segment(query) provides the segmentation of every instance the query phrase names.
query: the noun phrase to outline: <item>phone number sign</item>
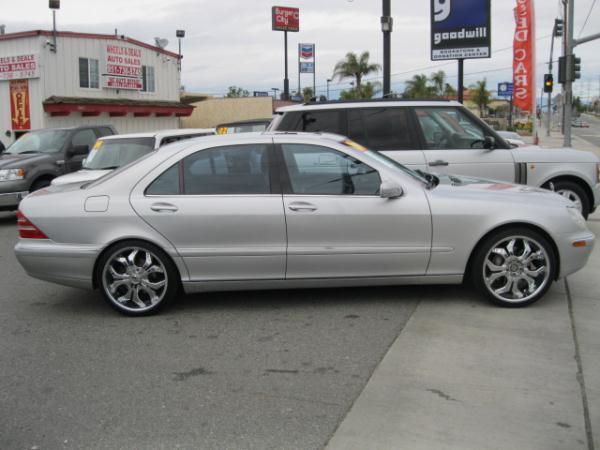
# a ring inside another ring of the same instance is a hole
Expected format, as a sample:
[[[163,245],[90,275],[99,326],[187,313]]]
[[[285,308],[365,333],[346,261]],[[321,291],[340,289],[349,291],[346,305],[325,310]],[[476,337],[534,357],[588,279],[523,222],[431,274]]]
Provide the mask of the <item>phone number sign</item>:
[[[119,89],[138,90],[142,90],[142,65],[141,58],[142,54],[140,49],[122,45],[116,45],[111,43],[105,45],[104,49],[103,68],[103,86],[107,88]]]
[[[39,76],[39,69],[38,54],[24,54],[26,55],[8,56],[0,56],[0,80],[12,80],[38,78]]]

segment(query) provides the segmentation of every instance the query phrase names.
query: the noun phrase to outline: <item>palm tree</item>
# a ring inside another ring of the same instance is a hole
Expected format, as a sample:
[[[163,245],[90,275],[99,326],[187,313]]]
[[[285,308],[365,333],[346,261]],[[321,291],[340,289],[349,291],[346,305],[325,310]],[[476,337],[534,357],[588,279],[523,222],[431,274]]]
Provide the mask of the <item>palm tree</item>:
[[[372,82],[368,81],[359,88],[353,88],[349,90],[344,90],[340,92],[340,99],[343,100],[368,99],[373,98],[374,95],[381,91],[381,83],[377,82]]]
[[[435,94],[440,97],[444,96],[444,91],[446,83],[446,76],[445,71],[441,70],[434,73],[429,77],[432,83],[435,90]]]
[[[426,75],[420,74],[421,75],[416,75],[410,80],[406,81],[406,87],[404,92],[404,96],[408,98],[429,98],[435,95],[435,88],[428,85],[428,79]]]
[[[444,88],[443,95],[445,98],[450,99],[455,98],[457,95],[457,90],[451,85],[447,83],[446,83]]]
[[[360,93],[361,84],[363,77],[373,73],[378,73],[381,69],[381,64],[372,63],[374,64],[369,63],[370,55],[368,51],[364,51],[360,56],[352,52],[347,52],[345,59],[339,61],[334,68],[333,78],[337,78],[341,80],[345,78],[355,78],[356,88]]]
[[[487,88],[487,79],[483,78],[485,80],[477,81],[475,85],[471,87],[472,91],[472,100],[478,107],[480,112],[480,116],[484,117],[486,108],[491,102],[491,95]]]

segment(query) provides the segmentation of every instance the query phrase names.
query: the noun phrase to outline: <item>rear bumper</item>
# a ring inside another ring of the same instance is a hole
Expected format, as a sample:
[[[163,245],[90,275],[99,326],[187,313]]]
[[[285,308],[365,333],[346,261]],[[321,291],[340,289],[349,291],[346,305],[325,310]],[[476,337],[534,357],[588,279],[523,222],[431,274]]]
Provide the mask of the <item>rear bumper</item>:
[[[35,278],[68,286],[89,289],[93,289],[93,271],[95,262],[100,250],[94,246],[67,244],[58,244],[50,240],[22,239],[15,246],[15,255],[27,274]]]
[[[0,193],[0,210],[16,210],[20,202],[23,198],[30,193],[27,191],[23,191],[19,192]]]
[[[586,264],[593,250],[595,242],[595,236],[587,230],[578,234],[566,236],[557,243],[560,256],[560,271],[559,278],[565,277],[582,269]],[[572,243],[583,241],[585,242],[585,246],[581,247],[575,247]]]

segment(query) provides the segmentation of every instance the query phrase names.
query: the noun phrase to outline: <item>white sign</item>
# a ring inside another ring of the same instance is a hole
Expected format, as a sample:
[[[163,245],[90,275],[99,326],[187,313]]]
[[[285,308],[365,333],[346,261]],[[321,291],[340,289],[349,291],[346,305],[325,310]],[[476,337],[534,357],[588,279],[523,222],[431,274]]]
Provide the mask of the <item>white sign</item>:
[[[117,44],[108,43],[104,45],[102,74],[103,82],[103,87],[108,88],[118,89],[141,90],[143,86],[142,79],[141,49],[133,47]]]
[[[0,80],[11,80],[24,79],[39,78],[39,65],[38,54],[24,54],[26,55],[10,56],[0,56]]]

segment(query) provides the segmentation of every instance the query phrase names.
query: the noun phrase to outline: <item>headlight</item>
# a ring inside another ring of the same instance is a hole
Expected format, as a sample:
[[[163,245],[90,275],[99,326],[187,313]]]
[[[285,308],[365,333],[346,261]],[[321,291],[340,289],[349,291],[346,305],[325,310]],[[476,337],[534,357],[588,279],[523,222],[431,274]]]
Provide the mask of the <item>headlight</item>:
[[[1,170],[0,171],[0,181],[7,181],[20,180],[24,179],[25,175],[25,173],[24,169],[3,169]]]
[[[566,207],[570,215],[574,221],[580,228],[585,229],[587,228],[586,222],[580,211],[574,206],[568,206]]]

